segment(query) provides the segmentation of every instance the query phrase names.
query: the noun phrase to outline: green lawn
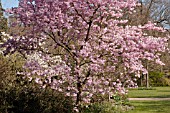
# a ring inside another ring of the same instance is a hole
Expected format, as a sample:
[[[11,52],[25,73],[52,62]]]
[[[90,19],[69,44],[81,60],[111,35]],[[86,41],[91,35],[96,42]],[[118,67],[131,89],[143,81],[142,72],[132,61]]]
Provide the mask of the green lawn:
[[[170,98],[170,87],[154,87],[153,90],[136,90],[138,89],[129,90],[128,97],[131,98]]]
[[[131,102],[134,107],[134,109],[124,113],[170,113],[170,101],[131,101]]]
[[[134,109],[127,112],[125,113],[170,113],[170,101],[130,101],[131,103],[134,107]],[[129,91],[128,97],[131,98],[170,98],[170,87],[154,87],[153,89],[155,90],[140,90],[136,89],[130,90]]]

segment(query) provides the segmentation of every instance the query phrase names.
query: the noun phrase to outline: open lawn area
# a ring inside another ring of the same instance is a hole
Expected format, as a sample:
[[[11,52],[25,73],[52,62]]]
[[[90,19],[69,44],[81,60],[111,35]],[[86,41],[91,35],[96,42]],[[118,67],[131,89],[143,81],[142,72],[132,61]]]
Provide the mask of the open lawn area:
[[[129,98],[170,98],[170,87],[153,87],[152,90],[142,90],[140,87],[138,91],[138,89],[130,89],[128,95]]]
[[[156,101],[152,100],[148,101],[144,100],[136,100],[134,101],[130,101],[131,103],[134,107],[134,109],[127,112],[125,113],[170,113],[170,101],[167,100],[163,101]],[[151,90],[145,90],[141,88],[137,89],[131,89],[130,88],[129,93],[128,97],[131,98],[170,98],[170,87],[154,87],[150,89],[153,89]]]

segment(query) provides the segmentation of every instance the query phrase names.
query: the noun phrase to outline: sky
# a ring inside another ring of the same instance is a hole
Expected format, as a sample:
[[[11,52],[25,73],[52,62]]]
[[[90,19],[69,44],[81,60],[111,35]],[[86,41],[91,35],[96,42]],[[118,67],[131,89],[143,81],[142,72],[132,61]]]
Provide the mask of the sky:
[[[17,7],[18,5],[18,0],[1,0],[2,4],[2,6],[4,9],[8,8]]]

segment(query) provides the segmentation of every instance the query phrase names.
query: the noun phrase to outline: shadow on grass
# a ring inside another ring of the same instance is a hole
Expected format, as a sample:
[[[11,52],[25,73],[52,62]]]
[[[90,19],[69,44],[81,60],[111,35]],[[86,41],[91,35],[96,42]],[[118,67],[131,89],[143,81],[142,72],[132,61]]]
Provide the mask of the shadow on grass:
[[[169,113],[170,111],[170,101],[131,101],[132,103],[133,106],[134,104],[135,109],[125,113]]]
[[[170,93],[169,95],[164,95],[156,96],[153,98],[170,98]]]
[[[156,92],[170,92],[170,90],[159,90]]]
[[[131,98],[170,98],[170,95],[154,95],[156,96],[152,95],[150,96],[136,96]]]

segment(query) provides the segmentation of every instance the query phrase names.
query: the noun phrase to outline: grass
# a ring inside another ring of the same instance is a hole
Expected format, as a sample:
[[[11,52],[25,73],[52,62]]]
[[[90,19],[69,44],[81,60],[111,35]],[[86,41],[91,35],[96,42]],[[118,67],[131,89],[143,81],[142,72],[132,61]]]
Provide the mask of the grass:
[[[131,101],[131,102],[134,107],[134,109],[124,113],[170,113],[170,101]]]
[[[140,88],[142,90],[136,89],[130,89],[128,95],[129,98],[170,98],[170,87],[155,87],[150,90],[143,90]]]
[[[130,102],[134,107],[134,109],[124,113],[170,113],[170,101],[130,101]],[[153,87],[155,88],[151,88],[148,90],[142,88],[136,89],[130,89],[129,92],[128,97],[131,98],[170,98],[170,87]]]

